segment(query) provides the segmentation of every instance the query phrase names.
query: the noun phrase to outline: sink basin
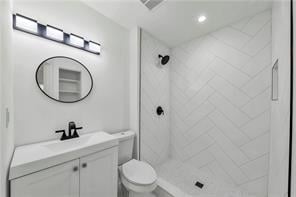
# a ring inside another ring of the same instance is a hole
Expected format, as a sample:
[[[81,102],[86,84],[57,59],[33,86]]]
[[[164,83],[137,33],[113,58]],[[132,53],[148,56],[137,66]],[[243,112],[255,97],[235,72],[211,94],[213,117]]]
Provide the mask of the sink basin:
[[[94,136],[85,135],[78,138],[75,138],[63,141],[54,142],[49,144],[46,144],[43,146],[54,152],[58,152],[67,151],[73,149],[78,149],[82,147],[87,144],[90,140],[91,136],[92,137]]]
[[[40,170],[72,160],[91,154],[113,147],[118,146],[118,139],[112,135],[105,132],[94,132],[90,133],[79,136],[81,137],[62,141],[56,140],[27,145],[16,147],[12,160],[9,173],[9,179],[11,180]]]

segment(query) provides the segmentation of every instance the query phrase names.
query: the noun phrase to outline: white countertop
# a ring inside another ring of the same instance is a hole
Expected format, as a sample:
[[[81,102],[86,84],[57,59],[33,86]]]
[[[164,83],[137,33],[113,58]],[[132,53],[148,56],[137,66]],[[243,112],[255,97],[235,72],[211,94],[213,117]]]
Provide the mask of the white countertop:
[[[50,141],[33,144],[22,146],[20,146],[15,149],[10,168],[9,176],[9,180],[13,179],[32,173],[72,160],[100,151],[106,149],[116,146],[118,146],[118,139],[112,135],[104,132],[95,132],[82,135],[78,138],[63,141],[57,140]]]

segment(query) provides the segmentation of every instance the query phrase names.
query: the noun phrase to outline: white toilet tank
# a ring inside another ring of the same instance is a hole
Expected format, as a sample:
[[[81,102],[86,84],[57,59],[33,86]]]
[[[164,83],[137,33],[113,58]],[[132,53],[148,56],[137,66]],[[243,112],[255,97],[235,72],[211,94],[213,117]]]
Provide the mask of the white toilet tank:
[[[113,134],[114,136],[118,138],[119,142],[118,162],[119,164],[117,165],[121,165],[132,159],[133,149],[134,142],[135,132],[128,130],[130,131],[126,131],[118,133]]]

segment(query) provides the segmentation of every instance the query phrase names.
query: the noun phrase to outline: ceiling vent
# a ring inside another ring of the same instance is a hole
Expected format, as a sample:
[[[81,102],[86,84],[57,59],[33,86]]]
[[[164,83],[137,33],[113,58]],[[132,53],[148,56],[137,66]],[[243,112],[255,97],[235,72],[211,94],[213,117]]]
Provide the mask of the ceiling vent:
[[[157,6],[163,1],[165,0],[139,0],[150,10],[151,10]]]

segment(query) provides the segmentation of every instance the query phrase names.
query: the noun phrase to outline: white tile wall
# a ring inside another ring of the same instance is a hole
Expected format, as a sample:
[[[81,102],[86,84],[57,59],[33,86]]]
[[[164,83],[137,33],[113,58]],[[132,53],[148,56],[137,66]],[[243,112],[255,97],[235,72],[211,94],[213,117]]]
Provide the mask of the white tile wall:
[[[270,109],[270,97],[271,93],[270,92],[270,87],[263,92],[251,100],[251,101],[241,108],[241,110],[247,114],[248,114],[249,117],[254,118],[256,117],[267,110]],[[265,79],[262,79],[262,83],[265,83],[264,80]],[[258,86],[260,86],[259,83]]]
[[[271,23],[270,19],[272,18],[269,18],[269,22],[265,25],[263,27],[254,37],[250,40],[248,42],[242,49],[242,51],[252,56],[256,55],[259,51],[263,49],[271,40]]]
[[[250,77],[248,75],[237,69],[225,61],[218,57],[216,57],[212,64],[208,65],[212,70],[214,70],[217,75],[222,77],[227,81],[238,88],[242,87],[245,84],[250,80]]]
[[[266,183],[268,182],[268,178],[269,177],[265,176],[254,180],[241,185],[240,188],[246,191],[252,191],[254,193],[258,194],[258,196],[266,196],[267,192],[267,190]]]
[[[263,69],[267,66],[271,64],[271,44],[268,44],[264,49],[250,59],[241,69],[241,70],[247,74],[252,77],[254,76]]]
[[[244,152],[236,147],[231,141],[231,140],[226,137],[219,129],[215,127],[215,128],[210,131],[209,134],[216,142],[227,155],[238,165],[241,165],[249,161],[248,157],[244,154]]]
[[[243,87],[242,88],[245,93],[249,96],[253,98],[255,97],[263,91],[270,86],[271,82],[270,72],[270,68],[268,67],[267,67],[259,73],[252,79]]]
[[[253,139],[266,132],[270,129],[270,111],[268,110],[249,122],[241,128],[244,133],[250,138]]]
[[[246,94],[236,88],[221,77],[219,76],[215,76],[209,83],[209,85],[215,89],[218,92],[225,97],[232,103],[239,107],[247,103],[250,99]]]
[[[269,143],[270,139],[269,136],[269,132],[265,134],[261,136],[260,136],[253,140],[241,147],[241,148],[246,154],[249,158],[254,159],[260,156],[269,152]]]
[[[172,57],[170,75],[170,108],[171,152],[173,158],[179,160],[210,173],[219,178],[259,197],[267,196],[267,186],[269,151],[270,109],[270,85],[271,51],[271,11],[266,11],[255,16],[243,20],[205,36],[181,45],[172,49]]]
[[[234,106],[231,102],[221,95],[217,93],[214,94],[214,95],[209,98],[209,101],[215,105],[217,109],[218,110],[229,119],[237,126],[241,126],[247,122],[249,121],[249,117],[243,112],[238,108]]]
[[[291,80],[290,76],[291,74],[290,47],[291,41],[290,37],[291,27],[291,17],[289,14],[291,11],[291,3],[284,0],[274,1],[272,5],[272,60],[273,64],[278,58],[279,62],[279,101],[272,101],[271,112],[271,128],[270,165],[269,178],[268,197],[284,197],[288,196],[288,179],[289,175],[288,170],[289,156],[290,124],[289,126],[290,118],[290,92],[291,86],[290,84]],[[296,185],[292,182],[292,191],[295,190],[294,187]],[[292,166],[294,172],[295,163]],[[293,192],[290,196],[294,196]]]
[[[249,139],[246,134],[237,127],[224,115],[219,111],[218,110],[209,115],[209,118],[213,121],[217,128],[219,128],[229,139],[233,141],[233,143],[237,145],[238,146],[240,146],[248,142],[249,140]]]
[[[241,167],[242,171],[251,179],[254,179],[262,177],[267,175],[268,173],[268,168],[265,167],[269,165],[269,159],[268,155],[265,155],[261,157],[257,159],[256,159],[253,161],[249,162]]]
[[[188,184],[195,180],[201,178],[187,171],[188,166],[198,169],[197,174],[205,173],[220,181],[224,184],[228,184],[241,189],[257,197],[267,197],[267,186],[269,151],[270,109],[271,29],[270,23],[271,19],[271,11],[266,11],[253,17],[249,17],[229,26],[212,33],[183,44],[170,50],[144,31],[142,35],[141,126],[141,153],[142,159],[147,161],[157,167],[159,175],[191,194],[197,194],[196,189]],[[169,66],[157,67],[158,54],[170,54],[171,58]],[[155,112],[158,105],[162,105],[165,111],[165,116],[158,117]],[[170,155],[173,161],[168,160]],[[171,173],[176,169],[176,173]]]
[[[168,158],[169,152],[170,135],[169,128],[169,116],[170,112],[169,89],[169,72],[170,66],[168,65],[160,67],[158,64],[158,54],[166,55],[169,54],[169,49],[163,44],[144,31],[142,31],[141,46],[142,53],[141,54],[141,126],[141,159],[150,163],[156,165],[164,161]],[[165,115],[159,117],[156,113],[156,109],[159,105],[163,107]]]
[[[242,32],[243,32],[249,35],[255,36],[257,32],[261,29],[262,29],[262,25],[263,26],[268,22],[271,20],[270,13],[268,12],[264,12],[260,14],[259,14],[254,17],[250,18],[248,24],[247,22],[243,28],[242,27]]]

